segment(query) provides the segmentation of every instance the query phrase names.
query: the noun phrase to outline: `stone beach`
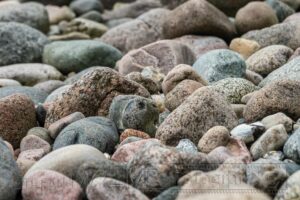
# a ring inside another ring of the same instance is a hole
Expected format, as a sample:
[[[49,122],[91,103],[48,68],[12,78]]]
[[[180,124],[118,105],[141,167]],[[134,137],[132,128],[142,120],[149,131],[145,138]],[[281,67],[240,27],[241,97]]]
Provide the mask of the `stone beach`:
[[[214,200],[300,200],[300,0],[1,0],[0,5],[0,200]]]

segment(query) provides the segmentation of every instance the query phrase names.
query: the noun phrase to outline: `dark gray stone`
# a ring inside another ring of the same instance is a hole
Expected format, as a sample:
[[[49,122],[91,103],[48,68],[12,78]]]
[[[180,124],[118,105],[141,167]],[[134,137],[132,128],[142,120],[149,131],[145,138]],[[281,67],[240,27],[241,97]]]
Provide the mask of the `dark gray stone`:
[[[266,3],[272,7],[272,8],[275,12],[279,21],[279,22],[283,22],[287,17],[295,13],[294,9],[293,9],[289,6],[283,2],[279,0],[266,0]]]
[[[102,12],[103,10],[103,6],[101,2],[102,1],[96,0],[75,0],[70,4],[70,8],[78,15],[81,15],[86,13],[90,11],[97,11]]]
[[[285,144],[283,150],[286,157],[300,164],[300,129],[297,129],[289,138]]]

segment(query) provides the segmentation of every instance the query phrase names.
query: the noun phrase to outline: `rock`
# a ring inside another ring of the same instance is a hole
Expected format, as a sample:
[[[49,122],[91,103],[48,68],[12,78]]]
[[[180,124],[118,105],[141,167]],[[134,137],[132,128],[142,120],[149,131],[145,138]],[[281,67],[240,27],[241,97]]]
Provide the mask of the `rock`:
[[[297,172],[288,178],[280,188],[275,197],[275,200],[292,200],[296,198],[300,195],[299,190],[300,186],[299,182],[300,178],[300,171]]]
[[[44,125],[45,120],[47,111],[46,109],[48,109],[48,105],[39,104],[35,106],[36,110],[36,118],[39,126],[43,127]]]
[[[59,80],[50,80],[46,81],[39,83],[35,85],[34,84],[34,88],[36,88],[49,94],[53,92],[55,90],[63,86],[65,86],[65,83]]]
[[[293,127],[294,121],[283,113],[279,112],[281,113],[277,113],[273,115],[271,115],[266,117],[261,121],[264,126],[268,129],[279,124],[285,125],[284,126],[287,132],[291,132],[293,129]]]
[[[300,47],[296,49],[293,54],[290,58],[289,61],[290,61],[300,56]]]
[[[61,98],[56,99],[49,107],[46,119],[45,127],[48,128],[50,124],[66,116],[75,112],[82,112],[86,117],[98,115],[106,115],[112,101],[115,96],[122,94],[133,94],[148,97],[150,96],[147,90],[143,87],[138,84],[127,79],[123,77],[118,73],[111,69],[104,67],[100,69],[96,69],[91,71],[86,74],[62,94]]]
[[[0,136],[5,140],[12,144],[14,148],[19,147],[21,140],[26,134],[29,129],[36,126],[36,118],[34,106],[33,102],[26,96],[20,94],[16,94],[0,99]]]
[[[253,83],[253,84],[258,85],[263,81],[263,77],[259,74],[250,70],[246,70],[246,74],[245,78]]]
[[[62,199],[64,198],[72,200],[78,200],[82,199],[83,195],[83,191],[79,184],[76,182],[60,173],[50,170],[39,170],[29,175],[23,180],[22,195],[24,200],[52,199]]]
[[[165,96],[165,106],[169,111],[173,111],[174,110],[178,107],[195,91],[200,88],[204,86],[200,83],[196,81],[192,80],[183,80],[173,89]]]
[[[161,113],[165,111],[166,110],[165,103],[165,96],[164,94],[160,94],[158,95],[152,95],[151,98],[154,102],[156,106],[159,111],[159,113]]]
[[[97,11],[92,11],[94,10],[90,11],[80,16],[80,18],[82,18],[90,20],[97,22],[103,22],[103,19],[101,13]],[[112,28],[107,24],[105,24],[109,27],[107,28]]]
[[[62,130],[56,138],[52,148],[55,150],[67,146],[75,144],[84,144],[95,147],[99,150],[104,153],[105,152],[112,153],[116,144],[119,140],[119,137],[117,129],[113,121],[103,117],[87,117],[89,118],[82,119],[74,122]]]
[[[298,9],[300,5],[300,1],[299,0],[293,1],[295,0],[280,0],[295,10],[297,10]]]
[[[257,91],[250,93],[242,97],[241,101],[243,104],[247,104],[248,102],[254,95]]]
[[[253,143],[250,149],[250,151],[252,155],[254,160],[256,160],[264,156],[267,152],[275,150],[279,150],[284,144],[287,141],[288,137],[287,133],[283,125],[282,124],[271,127],[270,129],[269,129],[260,137]]]
[[[258,73],[263,76],[267,76],[268,74],[286,64],[288,60],[293,53],[293,51],[291,48],[281,45],[271,45],[260,50],[255,53],[250,57],[246,60],[247,68],[248,69],[257,73]]]
[[[155,94],[159,93],[160,89],[160,86],[153,80],[149,78],[143,76],[142,73],[138,72],[132,72],[126,75],[127,78],[140,84],[146,88],[150,93],[151,94]]]
[[[76,82],[81,78],[88,72],[92,71],[96,69],[102,69],[102,67],[90,67],[77,73],[70,76],[64,81],[66,84],[70,84],[70,85],[75,83]]]
[[[298,163],[300,163],[300,147],[299,143],[300,135],[300,129],[297,129],[288,139],[284,145],[283,151],[285,156],[290,159]]]
[[[9,142],[5,141],[4,142],[11,152],[13,156],[14,154],[14,148],[13,147]]]
[[[186,45],[176,41],[168,40],[163,40],[147,45],[139,49],[131,51],[122,58],[117,64],[120,73],[124,75],[134,71],[142,71],[146,67],[151,66],[157,68],[159,68],[162,73],[166,74],[170,71],[176,66],[180,64],[192,64],[195,60],[195,56],[191,49]]]
[[[125,140],[121,142],[117,148],[118,148],[126,144],[133,143],[131,142],[136,142],[144,139],[135,136],[131,136],[125,139]]]
[[[13,86],[21,86],[21,84],[17,81],[10,79],[0,79],[0,88],[4,87]]]
[[[8,87],[0,88],[0,98],[2,98],[19,93],[17,94],[22,94],[27,96],[35,103],[33,104],[43,103],[45,100],[48,94],[43,91],[36,88],[23,86],[12,86]]]
[[[49,94],[44,102],[47,103],[51,103],[55,101],[57,99],[61,97],[62,97],[62,96],[68,89],[72,87],[72,85],[66,85],[61,87],[60,87],[53,91]]]
[[[84,33],[76,32],[72,32],[70,33],[59,35],[52,35],[48,37],[50,39],[48,40],[55,41],[60,41],[77,40],[81,40],[90,39],[90,36]]]
[[[139,17],[135,19],[119,25],[114,27],[110,29],[101,37],[101,41],[109,44],[117,48],[121,51],[126,53],[133,49],[137,49],[154,42],[164,38],[162,34],[162,28],[163,20],[166,16],[169,11],[166,9],[161,8],[157,8],[149,11]]]
[[[230,139],[226,147],[229,151],[232,156],[242,160],[245,163],[251,163],[252,161],[251,153],[249,151],[246,145],[243,141],[238,139],[230,138]]]
[[[179,152],[177,150],[158,144],[152,144],[147,145],[139,151],[136,154],[133,159],[129,162],[128,166],[129,172],[129,176],[131,180],[134,187],[140,190],[147,195],[152,196],[156,196],[163,191],[171,186],[175,186],[178,179],[183,175],[193,170],[211,170],[212,165],[209,163],[205,154],[190,154]]]
[[[109,199],[116,200],[121,198],[125,200],[149,200],[149,198],[142,193],[142,192],[131,186],[123,182],[114,179],[108,178],[104,178],[100,177],[95,179],[88,185],[87,190],[87,197],[91,200],[105,199]],[[117,185],[118,187],[115,186]]]
[[[229,141],[230,136],[227,128],[223,126],[214,126],[205,133],[199,141],[198,146],[199,151],[203,152],[204,153],[209,153],[216,148],[220,146],[226,146]]]
[[[247,105],[241,104],[231,104],[231,106],[236,114],[237,118],[238,116],[239,122],[242,120],[243,120],[243,113],[246,106]]]
[[[224,126],[229,129],[231,129],[237,125],[237,118],[234,112],[231,107],[222,96],[211,87],[202,87],[196,91],[185,101],[165,119],[163,123],[159,127],[156,133],[156,138],[160,139],[164,143],[170,145],[176,145],[180,139],[186,138],[191,140],[195,145],[206,131],[215,126]]]
[[[72,123],[73,123],[86,117],[81,113],[79,112],[75,112],[71,114],[62,118],[57,121],[53,123],[48,127],[49,133],[49,134],[51,137],[51,138],[55,139],[63,129]]]
[[[226,40],[230,40],[235,36],[236,32],[234,25],[230,21],[226,15],[225,15],[215,7],[209,3],[203,0],[193,0],[185,3],[179,6],[169,13],[164,20],[163,31],[165,38],[173,38],[191,34],[211,35],[220,37]],[[178,26],[178,24],[186,24],[183,26]],[[186,12],[187,9],[190,12]]]
[[[298,20],[300,16],[300,14],[298,13],[296,13],[288,17],[283,21],[286,22],[290,22],[296,20]]]
[[[36,136],[44,140],[50,144],[54,143],[53,142],[52,138],[50,136],[50,131],[47,130],[47,129],[40,127],[33,127],[35,128],[31,128],[27,133],[27,136],[32,135]]]
[[[49,80],[58,80],[62,79],[62,75],[57,69],[52,66],[44,64],[41,64],[30,63],[26,64],[16,64],[12,65],[4,66],[0,68],[0,78],[11,79],[13,79],[19,82],[23,85],[33,86],[35,84]]]
[[[70,8],[66,6],[60,7],[52,5],[47,5],[46,8],[49,16],[49,20],[50,24],[57,24],[62,21],[70,21],[75,18],[75,14]]]
[[[49,143],[37,136],[33,135],[26,135],[22,140],[20,144],[20,150],[21,152],[29,150],[38,149],[43,149],[45,153],[49,153],[51,151],[51,147]]]
[[[24,176],[29,169],[39,160],[46,154],[43,149],[30,149],[32,150],[28,150],[21,152],[20,153],[16,162],[21,172],[21,175]]]
[[[289,176],[282,162],[273,160],[260,159],[247,165],[247,183],[252,186],[265,192],[271,196],[274,196],[278,190],[280,186],[288,177]]]
[[[60,6],[65,5],[70,5],[68,4],[72,1],[70,0],[35,0],[33,1],[37,1],[39,2],[47,5],[48,4],[56,5]],[[31,1],[33,0],[21,0],[21,2],[24,2]]]
[[[246,65],[245,62],[242,57],[238,54],[232,51],[224,49],[220,50],[214,50],[207,53],[203,55],[193,64],[193,68],[197,71],[197,73],[209,82],[212,83],[220,80],[223,79],[232,77],[233,78],[241,78],[245,76],[246,69]]]
[[[76,18],[69,22],[66,22],[60,23],[59,27],[61,31],[63,34],[71,36],[72,33],[77,33],[78,37],[79,36],[78,33],[81,34],[83,34],[89,37],[90,38],[97,38],[102,36],[108,29],[105,25],[88,19],[80,18]],[[85,39],[87,38],[82,38]]]
[[[134,136],[135,137],[141,138],[144,139],[148,139],[151,137],[148,134],[141,131],[136,130],[132,129],[125,129],[120,136],[120,142],[123,142],[126,138]]]
[[[197,73],[193,68],[188,65],[180,64],[172,69],[167,75],[164,79],[162,83],[162,89],[165,95],[167,94],[176,87],[176,85],[183,81],[184,80],[193,80],[198,82],[205,86],[209,84],[200,76]]]
[[[246,33],[252,30],[257,30],[265,28],[273,25],[278,23],[278,19],[275,12],[273,10],[267,3],[263,2],[250,2],[245,6],[238,11],[236,15],[235,22],[236,27],[239,33],[241,34]]]
[[[167,189],[154,198],[152,199],[155,200],[172,200],[176,199],[177,196],[180,190],[180,187],[178,186],[172,186],[174,187],[169,187],[171,188]]]
[[[47,11],[44,6],[38,3],[30,2],[28,3],[19,4],[11,5],[5,5],[0,7],[0,21],[3,22],[17,22],[25,24],[34,28],[41,31],[42,32],[47,33],[49,29],[49,20]]]
[[[192,49],[196,56],[196,58],[198,58],[202,55],[212,50],[219,49],[228,49],[228,46],[224,40],[220,38],[211,36],[206,36],[190,35],[186,35],[175,39],[176,40],[185,44],[186,44]]]
[[[96,11],[102,12],[104,10],[101,1],[95,0],[74,0],[76,1],[72,1],[71,5],[70,3],[70,7],[77,15],[81,15],[93,10]]]
[[[128,22],[135,20],[131,18],[119,18],[121,19],[117,19],[109,20],[107,23],[106,21],[106,25],[110,28],[108,29],[111,29],[122,24],[124,24]]]
[[[268,152],[267,154],[265,154],[263,158],[265,159],[279,161],[283,161],[284,157],[285,157],[282,151],[272,151]]]
[[[259,86],[262,87],[266,86],[267,85],[276,81],[287,79],[294,80],[299,80],[300,72],[300,57],[294,59],[289,62],[271,73],[261,82]]]
[[[63,73],[78,72],[88,67],[96,66],[98,65],[103,66],[114,67],[117,60],[118,60],[123,56],[118,50],[111,46],[101,42],[97,41],[86,40],[82,41],[76,40],[74,41],[66,41],[54,42],[46,46],[44,50],[43,57],[43,62],[50,65],[54,66]]]
[[[156,129],[156,125],[158,122],[159,112],[156,106],[152,100],[142,97],[134,95],[120,95],[115,97],[112,102],[110,107],[109,114],[109,118],[114,121],[119,131],[120,130],[124,130],[130,128],[146,132],[151,136],[154,136]]]
[[[176,147],[177,150],[182,152],[194,154],[197,154],[198,152],[197,148],[193,142],[188,139],[182,139],[182,141],[181,139]]]
[[[6,145],[2,139],[0,137],[0,178],[1,176],[0,183],[0,199],[3,200],[15,200],[22,184],[22,180],[21,175],[13,156],[10,150]],[[3,130],[2,127],[1,130]]]
[[[244,112],[244,118],[249,122],[253,122],[263,118],[269,115],[276,114],[274,113],[282,112],[293,119],[298,119],[300,116],[299,104],[300,90],[300,82],[295,80],[296,81],[290,80],[281,80],[273,82],[256,92],[253,96],[248,102]]]
[[[298,37],[298,33],[300,30],[300,22],[298,21],[293,21],[293,22],[277,24],[270,27],[264,28],[265,29],[251,31],[242,36],[243,38],[247,39],[254,40],[259,43],[261,47],[266,47],[272,45],[284,45],[289,47],[295,50],[296,49],[300,46],[300,38]]]
[[[294,9],[293,9],[289,6],[283,2],[279,0],[267,0],[266,3],[270,6],[271,6],[274,11],[275,11],[279,22],[283,22],[287,17],[295,13]]]
[[[252,83],[251,82],[241,78],[225,78],[227,79],[223,79],[212,84],[212,86],[214,89],[222,94],[226,97],[227,101],[231,103],[232,104],[236,104],[241,103],[241,101],[242,97],[257,90],[259,88]]]
[[[250,56],[260,49],[260,45],[255,41],[242,38],[235,38],[237,39],[233,39],[230,44],[230,50],[234,51],[240,54],[245,59],[249,58]]]
[[[106,159],[100,151],[95,148],[88,145],[79,144],[73,145],[61,148],[57,150],[51,152],[45,156],[33,165],[25,175],[24,180],[32,174],[40,170],[52,170],[63,174],[70,178],[75,177],[76,171],[81,164],[86,162],[93,161],[102,160]]]
[[[254,133],[255,133],[257,128],[254,126],[245,124],[241,124],[233,129],[230,133],[233,138],[242,140],[244,142],[247,144],[251,143],[255,141],[254,137]]]
[[[26,25],[18,23],[12,22],[4,23],[6,22],[0,22],[0,35],[1,33],[0,43],[2,44],[0,48],[0,66],[2,66],[19,63],[39,62],[41,59],[44,46],[49,42],[46,36],[40,32]]]

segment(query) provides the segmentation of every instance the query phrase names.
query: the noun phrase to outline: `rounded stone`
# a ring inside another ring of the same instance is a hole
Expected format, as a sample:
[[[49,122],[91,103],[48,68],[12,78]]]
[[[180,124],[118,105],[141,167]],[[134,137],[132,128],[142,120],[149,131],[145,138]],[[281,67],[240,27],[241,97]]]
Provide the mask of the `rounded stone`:
[[[143,74],[139,72],[131,72],[131,73],[126,75],[127,78],[140,84],[146,88],[150,93],[151,94],[155,94],[159,93],[161,88],[160,88],[159,84],[158,84],[153,80],[149,78],[143,76]]]
[[[275,12],[273,10],[267,3],[261,2],[250,2],[245,6],[238,11],[236,15],[236,19],[235,22],[237,29],[240,34],[246,33],[252,30],[262,29],[263,28],[271,26],[278,23],[278,19]]]
[[[210,83],[218,81],[222,79],[233,77],[231,78],[241,78],[245,76],[246,70],[246,66],[245,62],[241,56],[239,54],[232,51],[230,50],[222,49],[220,50],[214,50],[207,53],[203,55],[193,64],[193,68],[197,71],[197,73]]]
[[[55,101],[57,99],[61,97],[68,89],[72,87],[72,85],[65,85],[61,87],[60,87],[53,91],[49,94],[44,102],[46,103],[50,103]]]
[[[81,15],[90,11],[97,11],[102,12],[103,10],[103,6],[101,2],[102,1],[94,0],[74,0],[76,1],[72,1],[71,5],[70,3],[70,7],[77,15]]]
[[[151,136],[154,136],[156,129],[156,125],[158,122],[159,112],[153,100],[138,96],[134,95],[119,95],[113,99],[113,101],[110,107],[109,114],[109,118],[114,121],[119,131],[120,130],[124,130],[130,128],[137,130],[143,131],[147,133]]]
[[[22,185],[22,180],[21,175],[13,156],[10,150],[2,139],[0,137],[0,178],[1,176],[0,183],[0,199],[5,200],[15,200],[20,189]]]
[[[37,30],[26,25],[18,23],[12,22],[0,22],[0,35],[1,33],[0,43],[2,44],[0,48],[0,66],[2,66],[19,63],[40,62],[42,57],[43,47],[49,42],[46,36]]]
[[[87,190],[87,196],[89,200],[102,200],[107,199],[116,200],[120,199],[129,200],[149,200],[149,198],[140,191],[126,183],[110,178],[104,178],[100,177],[95,179],[88,185]]]
[[[35,85],[34,84],[34,88],[36,88],[49,94],[53,92],[55,90],[63,86],[65,86],[65,83],[59,80],[50,80],[46,81],[39,83]]]
[[[22,152],[27,150],[38,149],[43,149],[45,153],[49,153],[51,151],[51,147],[49,143],[37,136],[33,135],[26,135],[22,140],[20,144],[20,151]]]
[[[21,86],[21,85],[18,81],[10,79],[4,79],[0,78],[0,88],[4,87],[13,86]]]
[[[225,146],[228,144],[230,136],[227,128],[222,126],[215,126],[207,131],[202,137],[199,141],[198,146],[199,151],[203,152],[204,153],[209,153],[216,148],[220,146]]]
[[[293,51],[291,48],[281,45],[271,45],[260,50],[255,53],[250,57],[246,60],[247,68],[248,69],[257,73],[263,76],[265,76],[287,63],[290,57],[293,53]]]
[[[245,38],[235,38],[237,39],[233,39],[230,44],[230,50],[232,50],[238,53],[243,56],[244,59],[246,59],[250,57],[253,54],[260,49],[260,46],[256,41],[244,39]]]
[[[300,129],[297,129],[288,139],[284,145],[283,151],[285,156],[290,159],[298,163],[300,163],[300,144],[299,146],[300,140]]]
[[[193,142],[188,139],[182,139],[182,141],[181,139],[176,147],[177,150],[181,152],[189,153],[193,154],[197,154],[198,152],[197,148]]]
[[[118,143],[119,137],[118,131],[113,121],[109,119],[102,117],[89,117],[74,122],[72,123],[62,130],[56,138],[52,148],[55,150],[67,146],[77,144],[84,144],[95,147],[99,150],[104,153],[105,152],[112,153],[116,144]]]
[[[23,181],[22,196],[24,200],[57,199],[61,199],[78,200],[82,199],[83,195],[83,191],[79,184],[71,179],[57,172],[49,170],[39,170],[27,176]]]
[[[28,130],[36,126],[37,124],[35,111],[33,102],[26,96],[20,94],[16,94],[0,99],[0,136],[5,140],[12,144],[14,148],[19,147],[21,140],[26,134]]]
[[[275,200],[292,200],[296,198],[300,195],[300,181],[299,183],[300,177],[300,170],[289,177],[280,188],[275,197]]]
[[[43,62],[51,65],[55,67],[63,73],[78,72],[88,67],[97,66],[101,66],[114,67],[116,63],[122,56],[121,52],[120,52],[115,48],[102,42],[89,40],[75,40],[71,41],[66,41],[54,42],[46,46],[44,50],[43,57]]]
[[[239,78],[226,78],[214,83],[211,85],[214,89],[222,94],[226,97],[227,101],[231,103],[232,104],[237,104],[241,103],[241,101],[242,97],[257,90],[259,88],[249,81],[245,79]]]
[[[192,80],[183,80],[173,89],[165,96],[165,106],[169,111],[173,111],[174,110],[178,107],[195,91],[200,88],[204,86],[200,83],[196,81]]]
[[[277,0],[267,0],[266,2],[269,6],[273,7],[272,8],[275,12],[279,22],[283,22],[287,17],[295,13],[295,10],[288,5],[283,2],[284,0],[283,1]]]
[[[292,131],[293,129],[293,127],[294,121],[283,113],[280,112],[273,115],[268,116],[263,119],[262,119],[261,123],[265,126],[266,129],[268,129],[279,124],[285,125],[284,126],[285,128],[288,133]]]
[[[144,139],[149,139],[150,137],[147,133],[140,131],[132,129],[125,129],[120,136],[120,142],[123,142],[126,138],[131,137],[136,137]]]

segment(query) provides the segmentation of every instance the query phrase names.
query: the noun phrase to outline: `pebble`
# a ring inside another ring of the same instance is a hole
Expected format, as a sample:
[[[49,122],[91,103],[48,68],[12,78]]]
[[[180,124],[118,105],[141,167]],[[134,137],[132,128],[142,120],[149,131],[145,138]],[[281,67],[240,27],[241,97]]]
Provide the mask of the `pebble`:
[[[31,149],[29,150],[23,151],[19,154],[16,162],[21,172],[22,176],[24,176],[29,169],[39,160],[47,153],[42,149]]]
[[[119,136],[118,131],[114,122],[107,118],[101,117],[89,117],[87,118],[81,119],[72,123],[64,128],[59,134],[56,138],[53,145],[54,150],[67,146],[77,144],[85,144],[96,148],[100,151],[104,153],[105,152],[112,153],[116,145],[119,140]]]
[[[229,45],[230,50],[234,51],[240,54],[245,59],[249,58],[249,57],[260,49],[260,45],[255,41],[242,38],[236,38],[231,41],[230,46]]]
[[[93,10],[96,11],[102,12],[103,11],[103,7],[102,3],[96,0],[74,0],[76,1],[72,1],[71,5],[70,3],[70,7],[77,15],[81,15]]]
[[[158,94],[160,91],[161,87],[153,80],[149,78],[143,76],[143,74],[139,72],[132,72],[126,75],[127,78],[140,84],[146,88],[150,93],[151,94]]]
[[[244,59],[237,53],[230,50],[222,49],[220,50],[214,50],[207,53],[201,56],[193,65],[193,67],[197,72],[199,74],[206,80],[210,83],[212,83],[223,79],[232,77],[233,78],[241,78],[245,77],[246,69],[246,65]]]
[[[300,129],[297,129],[288,139],[284,145],[283,151],[285,156],[290,159],[296,162],[296,163],[300,163],[300,147],[299,143],[300,135]]]
[[[245,124],[242,124],[236,127],[232,130],[230,131],[230,135],[234,138],[239,139],[246,143],[247,144],[251,143],[255,141],[254,134],[257,128],[254,126],[249,125]]]
[[[49,94],[53,92],[55,90],[63,86],[65,86],[65,83],[59,80],[47,80],[49,81],[45,81],[37,84],[33,86],[33,87],[43,91]]]
[[[6,79],[0,78],[0,88],[4,87],[13,86],[21,86],[21,84],[19,82],[12,79]]]
[[[275,11],[279,22],[283,22],[287,17],[295,13],[295,10],[288,5],[284,2],[279,0],[267,0],[266,3],[271,6],[274,11]]]
[[[159,116],[159,112],[154,102],[150,99],[138,96],[132,95],[119,95],[113,99],[109,112],[109,118],[116,124],[118,131],[122,131],[129,128],[139,130],[145,132],[151,136],[154,136],[156,131],[156,125],[158,122]]]
[[[23,183],[22,192],[22,196],[24,200],[35,200],[44,199],[42,200],[59,199],[80,200],[83,196],[83,191],[79,184],[67,177],[60,173],[50,170],[38,170],[29,175],[24,178]]]
[[[287,132],[282,124],[280,124],[270,128],[260,137],[253,143],[250,149],[252,155],[254,160],[256,160],[262,157],[267,153],[270,151],[277,150],[281,150],[279,149],[283,147],[288,138]]]
[[[36,116],[33,102],[26,96],[21,94],[16,94],[14,95],[8,96],[0,99],[0,131],[0,136],[5,140],[12,144],[14,148],[19,147],[22,138],[26,136],[28,130],[36,126],[37,122],[36,121]]]
[[[197,147],[195,145],[191,140],[187,139],[182,139],[182,141],[181,139],[176,147],[177,150],[183,152],[187,153],[196,154],[198,153]]]
[[[150,137],[147,133],[140,131],[132,129],[126,129],[121,133],[120,138],[120,142],[122,142],[129,137],[137,137],[143,139],[149,139]]]
[[[49,153],[51,151],[51,147],[50,144],[41,138],[37,136],[33,135],[26,135],[22,140],[20,144],[20,150],[21,152],[34,149],[43,149],[45,153]]]
[[[75,18],[75,14],[69,7],[65,6],[59,7],[60,6],[51,5],[47,5],[46,8],[48,13],[49,19],[49,23],[52,24],[57,24],[62,21],[70,21]]]
[[[0,199],[3,200],[12,200],[16,199],[18,193],[22,185],[22,180],[20,170],[19,170],[12,154],[10,150],[2,139],[0,137],[0,178],[1,176],[0,183]]]
[[[95,179],[88,185],[87,190],[87,197],[91,200],[102,200],[107,199],[116,200],[120,199],[129,200],[149,200],[149,199],[145,194],[126,183],[114,179],[108,178],[104,178],[100,177]]]
[[[281,113],[277,113],[273,115],[271,115],[266,117],[261,121],[264,126],[268,129],[272,127],[280,124],[284,125],[285,128],[288,133],[292,131],[293,129],[293,127],[294,121],[283,113],[279,112]]]
[[[39,137],[50,144],[54,143],[53,142],[51,136],[50,138],[50,133],[47,129],[40,127],[33,127],[35,128],[31,128],[27,133],[27,136],[32,135]]]
[[[291,200],[299,197],[300,193],[300,182],[299,184],[300,176],[300,171],[298,171],[287,179],[280,188],[275,197],[275,200]]]

